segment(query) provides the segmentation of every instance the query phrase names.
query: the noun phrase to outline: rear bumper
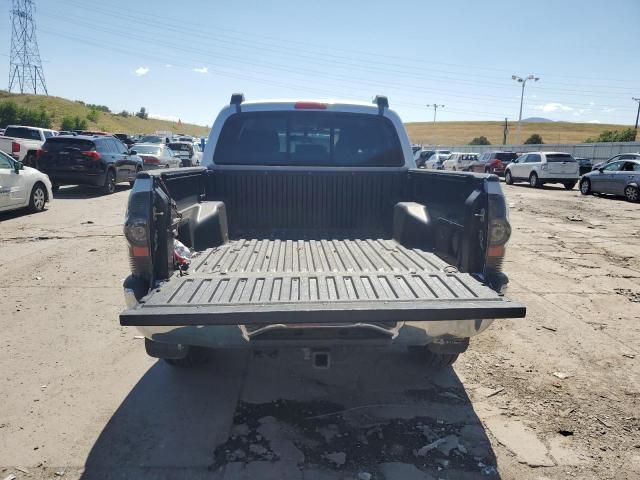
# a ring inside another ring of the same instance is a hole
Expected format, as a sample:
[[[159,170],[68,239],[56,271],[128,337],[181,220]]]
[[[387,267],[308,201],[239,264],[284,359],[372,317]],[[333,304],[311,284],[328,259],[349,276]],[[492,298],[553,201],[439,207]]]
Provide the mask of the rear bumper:
[[[102,186],[105,182],[105,173],[101,172],[96,174],[91,174],[71,172],[62,172],[48,171],[44,171],[48,176],[53,184],[62,185],[79,185]]]

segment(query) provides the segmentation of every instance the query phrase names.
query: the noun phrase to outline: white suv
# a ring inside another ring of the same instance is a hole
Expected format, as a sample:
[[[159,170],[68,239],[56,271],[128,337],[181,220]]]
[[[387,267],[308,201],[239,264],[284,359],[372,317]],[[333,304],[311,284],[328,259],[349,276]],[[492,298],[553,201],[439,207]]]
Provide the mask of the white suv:
[[[540,187],[546,183],[561,183],[569,190],[573,189],[579,178],[579,164],[570,154],[561,152],[529,152],[512,161],[506,168],[505,173],[505,183],[510,185],[519,181],[528,181],[531,187]]]

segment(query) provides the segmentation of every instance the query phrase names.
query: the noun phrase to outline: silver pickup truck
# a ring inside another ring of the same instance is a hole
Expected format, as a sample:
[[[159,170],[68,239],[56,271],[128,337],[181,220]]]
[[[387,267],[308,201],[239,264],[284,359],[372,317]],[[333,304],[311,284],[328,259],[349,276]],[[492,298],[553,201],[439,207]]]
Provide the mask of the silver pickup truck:
[[[468,346],[469,338],[484,331],[495,319],[525,317],[525,307],[502,296],[508,280],[501,267],[510,231],[505,200],[496,175],[416,169],[408,137],[399,116],[389,109],[386,97],[376,97],[375,104],[298,101],[244,103],[241,95],[234,95],[213,125],[201,167],[139,172],[130,196],[124,227],[133,272],[123,283],[128,307],[120,316],[121,325],[136,326],[144,336],[147,353],[178,366],[191,366],[206,358],[206,349],[237,347],[304,347],[317,368],[329,367],[332,347],[339,345],[403,345],[418,353],[431,366],[449,366]],[[193,257],[187,269],[185,261],[190,249]]]

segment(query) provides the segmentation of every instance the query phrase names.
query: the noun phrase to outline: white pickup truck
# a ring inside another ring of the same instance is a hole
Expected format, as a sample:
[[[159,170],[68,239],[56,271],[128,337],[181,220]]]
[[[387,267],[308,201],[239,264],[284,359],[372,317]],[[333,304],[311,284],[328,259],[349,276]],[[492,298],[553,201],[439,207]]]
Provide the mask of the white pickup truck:
[[[20,161],[26,166],[37,168],[37,153],[48,137],[49,138],[58,134],[53,130],[27,126],[10,125],[5,129],[4,136],[0,136],[0,150],[10,155],[16,160]]]

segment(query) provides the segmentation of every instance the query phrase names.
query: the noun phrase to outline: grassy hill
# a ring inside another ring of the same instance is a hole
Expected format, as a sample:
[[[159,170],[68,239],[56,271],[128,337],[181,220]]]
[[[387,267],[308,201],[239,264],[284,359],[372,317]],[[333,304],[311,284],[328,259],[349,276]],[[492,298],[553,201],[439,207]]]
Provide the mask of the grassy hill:
[[[475,137],[486,136],[492,144],[502,144],[503,134],[503,122],[483,121],[471,121],[467,122],[439,122],[435,124],[429,122],[411,123],[406,124],[407,131],[412,142],[426,144],[454,145],[467,144]],[[559,122],[528,122],[522,124],[522,141],[526,140],[530,135],[536,133],[542,136],[544,143],[580,143],[589,137],[595,138],[602,132],[606,130],[615,130],[629,128],[629,125],[619,125]],[[517,122],[510,123],[507,143],[515,143],[517,135]]]
[[[128,117],[119,116],[114,113],[99,112],[96,122],[88,121],[89,129],[105,131],[115,133],[121,132],[132,133],[151,133],[161,130],[168,130],[196,136],[206,136],[209,132],[209,128],[202,126],[184,123],[179,126],[174,122],[150,118],[142,119],[134,116]],[[80,102],[52,96],[14,94],[0,90],[0,102],[11,100],[20,106],[35,109],[42,107],[48,114],[52,116],[54,128],[59,128],[62,118],[66,116],[79,116],[86,119],[90,111],[88,107]]]

